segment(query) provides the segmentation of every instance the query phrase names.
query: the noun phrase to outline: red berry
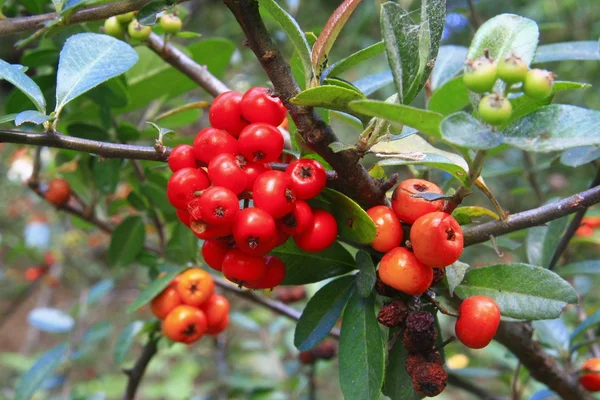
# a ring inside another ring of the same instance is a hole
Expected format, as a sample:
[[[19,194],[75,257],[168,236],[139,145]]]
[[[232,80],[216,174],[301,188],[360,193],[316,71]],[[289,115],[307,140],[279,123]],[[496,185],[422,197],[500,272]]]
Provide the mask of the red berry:
[[[290,236],[290,235],[278,228],[277,233],[273,243],[273,248],[278,247],[286,243]]]
[[[265,259],[266,272],[264,276],[260,281],[253,283],[251,282],[246,284],[246,287],[250,289],[272,289],[280,284],[284,281],[286,270],[285,265],[283,261],[279,258],[275,256],[267,256],[263,258]]]
[[[210,181],[208,176],[204,170],[195,168],[184,168],[174,173],[169,180],[167,186],[167,196],[169,201],[175,208],[185,210],[188,208],[188,203],[195,198],[193,192],[202,191],[210,186]]]
[[[596,392],[600,391],[600,358],[593,358],[585,361],[580,370],[585,373],[581,376],[580,381],[581,385],[587,390],[591,392]]]
[[[217,156],[224,153],[231,154],[238,154],[238,143],[232,135],[223,130],[212,128],[204,128],[197,134],[193,144],[194,153],[196,158],[204,163],[208,164]]]
[[[296,198],[292,180],[288,175],[280,171],[269,171],[261,174],[256,180],[254,185],[252,194],[255,206],[269,213],[275,218],[280,218],[294,210]]]
[[[247,178],[245,173],[241,167],[244,163],[243,157],[237,156],[230,154],[220,154],[211,161],[208,167],[208,175],[213,184],[217,186],[221,186],[231,190],[237,195],[244,191],[247,185]]]
[[[203,240],[212,240],[228,236],[232,234],[232,229],[231,225],[211,225],[201,220],[192,220],[190,224],[190,228],[195,235],[199,238]]]
[[[176,214],[179,219],[185,226],[189,227],[190,225],[190,221],[191,217],[190,213],[186,210],[184,210],[176,209]]]
[[[414,194],[429,192],[439,194],[443,194],[442,190],[436,185],[428,181],[420,179],[411,179],[401,182],[395,189],[392,196],[392,208],[400,220],[412,225],[421,216],[431,212],[440,211],[444,205],[444,200],[429,201],[423,198],[411,197]]]
[[[318,161],[310,159],[302,159],[291,162],[288,166],[285,172],[291,177],[294,184],[294,188],[298,199],[304,200],[316,197],[322,191],[326,184],[327,180],[326,172],[322,165]]]
[[[202,304],[201,308],[205,315],[207,320],[208,327],[214,327],[219,326],[222,322],[227,316],[230,308],[230,304],[228,300],[223,296],[218,294],[214,294],[205,302],[207,303]]]
[[[367,213],[376,225],[376,236],[371,245],[375,250],[382,252],[387,252],[400,245],[403,239],[403,231],[400,222],[392,209],[386,206],[375,206],[366,211]]]
[[[463,241],[463,233],[461,228],[457,221],[450,215],[444,212],[433,212],[425,215],[421,217],[412,225],[410,233],[412,248],[415,255],[422,263],[434,268],[441,268],[451,264],[458,260],[462,252],[464,246]]]
[[[207,330],[206,329],[206,334],[215,335],[219,334],[220,333],[228,327],[229,323],[229,314],[227,314],[220,324],[212,327],[209,326]]]
[[[305,201],[299,200],[296,203],[295,207],[292,211],[281,218],[278,222],[278,229],[279,229],[289,235],[296,235],[304,232],[311,226],[313,219],[313,213],[311,207]]]
[[[252,123],[266,123],[274,126],[278,126],[286,119],[287,110],[282,103],[280,99],[270,95],[270,90],[266,88],[256,87],[247,91],[243,96],[241,102],[241,108],[244,119]]]
[[[265,163],[276,161],[279,157],[283,150],[284,144],[284,140],[282,134],[276,127],[262,123],[254,123],[244,128],[240,134],[238,141],[240,153],[248,160]]]
[[[211,125],[215,128],[224,130],[228,132],[232,135],[237,138],[242,130],[249,123],[243,119],[240,104],[242,97],[241,93],[233,91],[229,91],[221,94],[214,99],[209,111],[209,118]]]
[[[380,262],[378,273],[380,278],[383,283],[399,291],[415,296],[420,295],[426,291],[430,286],[433,280],[433,269],[420,262],[414,255],[414,254],[405,248],[401,247],[396,247],[384,255]]]
[[[261,280],[266,271],[265,261],[262,256],[254,256],[246,254],[239,249],[232,249],[225,257],[222,264],[222,271],[225,277],[229,280],[240,285],[244,285],[249,282],[255,282]]]
[[[328,212],[321,209],[313,209],[313,221],[309,228],[304,232],[298,235],[294,236],[294,240],[297,246],[301,249],[308,252],[319,252],[324,250],[334,243],[337,235],[338,229],[336,219]]]
[[[199,199],[198,203],[203,220],[208,224],[221,225],[230,225],[234,222],[239,210],[239,201],[235,193],[226,188],[218,186],[213,186],[203,192]]]
[[[232,248],[232,247],[227,241],[223,240],[205,240],[202,246],[201,252],[204,260],[206,264],[214,270],[221,271],[222,267],[222,263],[226,255]]]
[[[254,184],[257,178],[263,173],[271,170],[271,168],[268,164],[264,164],[255,162],[246,162],[242,167],[246,175],[247,179],[247,184],[245,190],[251,192],[253,189]]]
[[[457,337],[465,346],[475,349],[480,349],[486,347],[491,341],[496,333],[500,322],[501,312],[495,301],[488,297],[484,296],[473,296],[464,300],[460,306],[458,312],[459,316],[455,326],[455,332]]]
[[[181,169],[186,168],[197,168],[196,158],[194,154],[193,147],[184,143],[173,148],[168,158],[168,165],[172,172],[175,172]]]
[[[69,183],[65,180],[60,178],[56,178],[49,181],[48,188],[44,195],[47,201],[57,206],[61,206],[65,204],[69,201],[71,194],[71,189]]]
[[[272,250],[277,233],[276,227],[273,217],[266,212],[258,208],[251,207],[240,211],[236,220],[233,226],[233,235],[237,246],[245,253],[256,256],[263,255]]]

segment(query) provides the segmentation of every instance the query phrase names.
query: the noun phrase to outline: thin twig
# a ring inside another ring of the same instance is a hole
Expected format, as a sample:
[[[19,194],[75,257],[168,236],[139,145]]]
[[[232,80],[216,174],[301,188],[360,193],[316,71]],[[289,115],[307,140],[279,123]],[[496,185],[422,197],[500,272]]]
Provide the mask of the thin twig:
[[[474,2],[474,0],[467,0],[470,11],[471,17],[471,22],[475,30],[476,30],[481,26],[482,22],[480,17],[476,9]]]
[[[127,387],[122,400],[134,400],[139,386],[142,380],[148,365],[156,353],[157,353],[159,336],[151,335],[140,356],[137,360],[133,368],[128,370],[123,371],[128,377]]]
[[[534,169],[534,160],[532,154],[526,151],[522,151],[525,168],[526,176],[529,182],[533,189],[537,199],[538,204],[543,204],[545,200],[544,194]]]
[[[423,294],[425,295],[424,296],[428,298],[431,303],[443,314],[457,318],[459,317],[459,314],[450,311],[434,297],[434,295],[428,292],[427,292]]]

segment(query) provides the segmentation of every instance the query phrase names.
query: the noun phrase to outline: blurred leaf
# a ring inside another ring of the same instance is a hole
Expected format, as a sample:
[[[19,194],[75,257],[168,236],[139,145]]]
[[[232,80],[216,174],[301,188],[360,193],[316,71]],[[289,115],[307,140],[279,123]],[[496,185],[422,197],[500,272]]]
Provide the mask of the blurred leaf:
[[[57,76],[56,108],[55,110],[57,117],[68,102],[104,82],[127,71],[138,61],[138,57],[133,48],[124,42],[107,35],[88,33],[82,33],[71,36],[66,42],[61,52]]]
[[[56,346],[44,353],[26,373],[21,377],[17,383],[14,400],[30,400],[41,387],[45,380],[51,376],[53,372],[57,369],[65,358],[69,350],[69,345],[64,343]]]
[[[365,250],[359,250],[356,255],[356,260],[359,271],[356,277],[357,290],[359,295],[364,298],[369,297],[372,293],[377,279],[375,266],[371,257]]]
[[[7,63],[0,59],[0,78],[9,82],[15,86],[31,100],[36,107],[41,113],[45,114],[46,110],[46,101],[39,86],[18,67]]]
[[[115,364],[119,366],[124,362],[127,355],[131,347],[135,343],[135,338],[139,332],[140,332],[144,325],[144,321],[134,321],[125,327],[121,333],[118,337],[114,348],[114,352],[113,356]]]
[[[451,369],[451,373],[465,378],[495,378],[501,375],[500,371],[493,369],[489,368],[473,367],[464,367],[466,368]]]
[[[356,149],[356,146],[347,144],[338,141],[330,144],[329,147],[330,148],[336,153],[351,149]]]
[[[130,142],[135,141],[140,138],[140,133],[136,126],[130,123],[126,122],[121,122],[121,124],[117,127],[116,132],[118,139],[123,142]]]
[[[354,86],[358,88],[365,96],[367,96],[384,87],[392,83],[394,79],[391,71],[385,71],[383,72],[377,73],[370,75],[365,76],[353,82]]]
[[[458,221],[460,225],[464,225],[469,224],[473,222],[473,218],[477,218],[479,217],[486,216],[490,217],[494,219],[499,219],[499,216],[494,212],[483,207],[477,206],[466,206],[462,207],[458,207],[452,212],[452,216]]]
[[[2,124],[14,121],[18,114],[14,114],[8,114],[0,117],[0,124]]]
[[[83,122],[76,122],[68,125],[67,130],[68,135],[81,138],[100,141],[109,141],[109,136],[107,131],[95,125]]]
[[[22,63],[30,68],[37,68],[48,65],[53,66],[57,64],[59,59],[59,53],[56,49],[52,48],[41,48],[37,49],[32,49],[26,51],[22,58]]]
[[[149,207],[149,203],[148,199],[147,199],[134,190],[129,193],[127,200],[136,210],[141,211],[147,210]]]
[[[325,338],[337,322],[352,293],[354,288],[355,276],[346,276],[333,280],[324,286],[311,297],[303,311],[295,330],[294,341],[294,345],[301,351],[306,351],[317,345],[321,340]]]
[[[463,77],[459,76],[446,82],[445,84],[435,90],[432,94],[427,106],[429,110],[440,113],[444,115],[449,115],[460,111],[468,105],[470,101],[468,90],[464,84]]]
[[[348,107],[348,103],[354,100],[364,99],[365,97],[356,91],[332,85],[325,85],[312,88],[302,91],[290,100],[294,104],[312,107],[320,107],[347,112],[351,113],[351,109]]]
[[[286,275],[282,285],[300,285],[310,283],[318,282],[328,278],[348,273],[356,268],[355,261],[345,248],[337,242],[322,252],[314,253],[308,253],[301,250],[295,245],[294,241],[290,239],[283,245],[274,249],[271,253],[283,260],[286,266]]]
[[[539,46],[535,55],[534,63],[543,63],[567,60],[600,60],[600,51],[597,41],[575,41],[571,42],[554,43]]]
[[[532,394],[532,396],[528,399],[531,400],[547,400],[556,399],[557,397],[556,393],[548,389],[541,389]]]
[[[485,125],[471,115],[465,112],[458,112],[447,117],[442,121],[440,127],[442,136],[445,141],[460,147],[474,149],[491,149],[499,146],[502,142],[502,135]]]
[[[155,0],[143,6],[138,12],[136,17],[139,23],[146,26],[152,26],[156,24],[157,20],[158,14],[170,7],[171,2],[167,0]]]
[[[562,164],[571,167],[578,167],[586,164],[600,158],[600,147],[592,146],[586,146],[566,150],[561,156],[560,160]]]
[[[71,331],[75,324],[73,317],[59,309],[44,307],[38,307],[40,308],[35,308],[30,311],[27,316],[27,320],[30,325],[44,332],[57,333],[65,333]]]
[[[125,107],[129,104],[130,100],[127,89],[121,79],[117,78],[112,78],[89,91],[87,95],[95,102],[99,105],[114,108],[120,108]]]
[[[590,315],[575,328],[572,332],[570,338],[571,343],[580,335],[587,330],[600,325],[600,310],[598,310],[591,315]]]
[[[172,136],[175,132],[171,129],[162,127],[152,122],[148,121],[146,123],[151,126],[157,131],[158,135],[158,140],[162,142],[162,141],[165,136]]]
[[[450,80],[463,70],[468,50],[466,47],[453,45],[440,46],[434,68],[431,73],[431,90],[434,91]]]
[[[198,102],[189,103],[175,108],[162,113],[155,118],[156,122],[157,121],[168,118],[178,114],[186,111],[193,110],[208,108],[210,104],[205,101],[196,101]]]
[[[91,305],[95,303],[100,300],[111,292],[114,287],[114,281],[110,279],[104,279],[91,287],[88,292],[87,297],[87,304]]]
[[[383,42],[378,42],[353,54],[331,65],[322,72],[321,79],[323,80],[329,76],[338,76],[347,70],[367,60],[380,54],[385,50],[385,46]]]
[[[137,216],[128,216],[115,230],[111,236],[111,242],[108,251],[108,260],[109,264],[119,266],[124,266],[129,264],[135,260],[137,256],[142,250],[144,246],[145,236],[145,230],[144,223],[141,217]]]
[[[101,193],[106,194],[113,194],[115,191],[118,184],[122,165],[122,159],[105,159],[101,161],[97,159],[93,167],[94,178],[96,186]]]
[[[547,268],[566,228],[569,221],[569,216],[554,220],[543,226],[537,226],[528,229],[526,241],[527,251],[527,257],[530,264]]]
[[[453,297],[456,287],[462,283],[466,274],[470,267],[468,264],[458,261],[449,266],[445,268],[446,275],[446,279],[450,296]]]
[[[537,321],[533,321],[532,325],[538,337],[538,340],[550,347],[557,350],[563,354],[568,351],[570,338],[569,331],[562,319],[558,318],[557,319]]]
[[[380,398],[384,375],[385,363],[385,346],[382,333],[375,315],[373,297],[362,298],[357,292],[353,292],[344,311],[339,348],[339,365],[340,383],[345,399],[350,400],[376,400]]]
[[[179,266],[177,267],[173,267],[162,276],[152,281],[136,298],[126,309],[126,313],[131,313],[139,309],[153,300],[157,296],[172,282],[175,277],[185,270],[188,266]]]
[[[198,38],[202,36],[200,33],[188,31],[181,31],[177,33],[174,35],[178,38],[185,39],[191,39]]]
[[[174,210],[170,204],[166,195],[166,191],[164,186],[160,186],[154,183],[150,182],[145,182],[140,187],[141,191],[144,195],[149,200],[150,204],[154,206],[164,214],[169,215],[173,214]]]
[[[593,275],[600,274],[600,260],[588,260],[586,261],[576,262],[558,268],[557,272],[564,277],[568,277],[578,275]]]
[[[571,285],[553,272],[543,268],[525,264],[498,264],[469,270],[466,275],[464,281],[456,288],[455,293],[463,299],[475,295],[483,295],[491,298],[500,306],[502,316],[525,320],[552,319],[557,318],[567,304],[576,304],[578,300],[576,292]]]
[[[108,321],[102,321],[94,324],[88,329],[83,333],[81,340],[81,347],[87,347],[93,346],[106,338],[112,333],[113,327],[112,323]]]
[[[383,386],[382,393],[392,400],[419,400],[423,397],[418,395],[414,389],[412,383],[412,379],[406,370],[406,360],[408,353],[401,340],[395,340],[389,352],[387,359],[387,364],[385,374],[385,380]],[[392,345],[390,341],[388,346]]]
[[[24,123],[32,123],[36,125],[44,124],[43,123],[53,119],[53,117],[48,116],[36,110],[29,110],[20,112],[15,118],[14,122],[16,126],[20,126]]]
[[[181,223],[176,223],[166,249],[166,258],[178,263],[185,263],[196,259],[198,254],[198,239],[191,230]]]

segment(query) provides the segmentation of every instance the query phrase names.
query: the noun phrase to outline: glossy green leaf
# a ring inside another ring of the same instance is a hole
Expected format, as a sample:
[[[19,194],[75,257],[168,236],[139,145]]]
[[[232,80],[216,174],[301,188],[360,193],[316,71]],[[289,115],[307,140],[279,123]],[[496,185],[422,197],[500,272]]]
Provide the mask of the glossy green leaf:
[[[562,276],[567,277],[579,275],[596,275],[600,274],[600,260],[588,260],[584,261],[578,262],[568,264],[564,266],[557,268],[557,272]]]
[[[528,261],[530,264],[547,268],[569,222],[569,217],[563,217],[554,220],[543,226],[530,227],[527,232],[526,245]]]
[[[377,279],[376,274],[376,269],[370,254],[363,250],[359,250],[356,255],[356,261],[359,271],[356,277],[357,293],[364,298],[369,297],[372,293]]]
[[[134,321],[126,326],[117,338],[117,342],[115,343],[113,356],[114,362],[118,367],[125,362],[125,359],[128,353],[135,341],[135,338],[139,332],[140,332],[144,325],[144,321]]]
[[[567,304],[575,304],[578,300],[576,292],[570,284],[555,273],[546,269],[526,264],[498,264],[469,270],[465,276],[464,281],[455,289],[455,293],[463,299],[475,295],[482,295],[490,297],[499,305],[503,316],[525,320],[553,319],[558,317]]]
[[[107,35],[88,33],[82,33],[71,36],[66,42],[60,54],[60,59],[57,74],[56,108],[55,110],[57,117],[66,104],[75,98],[106,81],[127,71],[138,61],[138,57],[133,48],[124,42]]]
[[[135,260],[137,256],[143,249],[145,238],[145,228],[142,218],[138,216],[129,216],[115,230],[111,236],[111,240],[108,252],[108,264],[122,266],[127,265]]]
[[[337,322],[343,311],[354,288],[355,276],[347,276],[333,280],[323,287],[312,296],[303,311],[295,330],[294,341],[294,345],[301,351],[306,351],[317,345],[321,340],[325,338]]]
[[[382,393],[392,400],[419,400],[423,397],[416,393],[413,387],[411,378],[406,369],[406,360],[408,353],[401,340],[395,340],[392,344],[390,341],[389,345],[393,345],[390,349],[388,354],[385,375],[385,380],[383,386]]]
[[[452,215],[457,221],[460,225],[464,225],[472,223],[474,218],[477,218],[485,216],[490,217],[494,219],[499,219],[499,216],[494,212],[486,208],[478,206],[465,206],[456,208],[452,213]]]
[[[10,64],[0,59],[0,79],[3,79],[9,82],[15,86],[32,101],[36,108],[42,113],[46,114],[46,101],[39,86],[18,67]]]
[[[43,354],[34,364],[19,380],[17,384],[14,396],[14,400],[30,400],[40,388],[44,382],[60,365],[64,361],[69,350],[68,344],[59,344]]]
[[[574,42],[551,43],[553,44],[540,45],[537,50],[533,63],[543,63],[567,60],[600,60],[600,49],[597,41],[573,41]]]
[[[114,193],[119,182],[119,179],[122,166],[122,159],[105,159],[101,161],[97,160],[94,164],[93,169],[93,173],[96,186],[99,191],[104,194],[110,194]]]
[[[322,73],[321,78],[323,80],[329,76],[338,76],[347,70],[359,64],[384,52],[385,46],[383,42],[378,42],[349,56],[331,65]]]
[[[384,375],[385,359],[385,346],[382,333],[375,315],[373,297],[363,298],[354,291],[344,311],[339,348],[339,364],[340,384],[345,400],[376,400],[380,398]]]
[[[600,325],[600,310],[598,310],[591,315],[590,315],[575,328],[571,334],[571,342],[587,330],[594,327]]]
[[[434,91],[450,80],[463,70],[468,50],[466,47],[453,45],[440,46],[435,65],[431,73],[431,90]]]
[[[36,125],[40,125],[48,121],[53,119],[53,117],[48,116],[36,110],[29,110],[20,112],[15,118],[14,121],[16,126],[19,126],[25,123],[31,123]]]
[[[271,253],[282,259],[286,265],[286,275],[282,285],[299,285],[317,282],[336,276],[345,274],[355,269],[356,265],[354,260],[350,254],[342,245],[337,242],[322,252],[314,253],[308,253],[301,250],[297,247],[291,238],[283,245],[274,249]]]
[[[560,160],[562,164],[571,167],[578,167],[586,164],[600,158],[600,147],[594,146],[586,146],[566,150],[561,156]]]
[[[369,75],[365,76],[353,82],[354,86],[358,88],[365,96],[369,95],[380,89],[381,89],[394,82],[394,79],[391,71],[386,71],[382,72]]]
[[[358,93],[362,96],[363,96],[362,92],[355,86],[350,82],[346,81],[342,79],[336,78],[330,77],[332,78],[327,78],[323,81],[322,85],[330,85],[337,86],[350,90],[354,91]]]
[[[451,265],[447,266],[445,269],[446,274],[445,277],[447,283],[450,296],[453,296],[455,291],[456,287],[462,283],[466,274],[470,267],[468,264],[458,261],[457,261]]]
[[[361,100],[359,101],[354,101],[349,104],[351,110],[363,114],[374,117],[382,118],[386,120],[399,123],[416,129],[421,132],[430,136],[439,138],[441,136],[440,131],[440,124],[443,119],[443,115],[430,111],[409,106],[374,100]]]
[[[443,139],[452,144],[460,147],[474,149],[491,149],[499,146],[502,142],[502,137],[500,133],[496,132],[488,126],[482,123],[471,115],[465,112],[458,112],[447,117],[442,121],[440,126]]]
[[[176,223],[173,229],[170,240],[168,242],[165,254],[167,259],[179,263],[183,263],[191,261],[197,258],[198,254],[198,239],[191,230],[181,223]]]
[[[429,110],[440,113],[444,115],[449,115],[460,111],[470,104],[470,100],[468,90],[464,84],[463,77],[459,76],[448,81],[442,86],[437,88],[432,94],[427,105]]]
[[[146,26],[152,26],[156,24],[158,18],[158,14],[165,10],[169,8],[171,2],[167,0],[154,0],[143,6],[138,12],[136,17],[139,23]]]
[[[142,291],[131,304],[127,307],[126,311],[130,313],[135,311],[149,303],[167,287],[172,282],[175,277],[185,270],[188,266],[179,266],[177,267],[172,267],[162,276],[154,280],[145,288]]]
[[[332,85],[325,85],[312,88],[303,91],[290,100],[294,104],[312,107],[319,107],[348,112],[350,111],[348,103],[355,100],[360,100],[365,98],[363,95],[354,90]]]

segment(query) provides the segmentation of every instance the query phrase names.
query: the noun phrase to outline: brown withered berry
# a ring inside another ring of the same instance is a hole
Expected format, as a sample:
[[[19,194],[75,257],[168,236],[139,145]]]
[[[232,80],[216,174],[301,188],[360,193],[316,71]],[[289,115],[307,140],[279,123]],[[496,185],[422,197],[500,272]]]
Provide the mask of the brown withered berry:
[[[441,364],[441,358],[440,353],[436,351],[437,352],[419,353],[413,353],[408,355],[406,359],[405,366],[408,374],[412,376],[417,369],[421,366],[427,364]]]
[[[418,366],[411,375],[414,389],[420,394],[425,396],[432,397],[436,396],[444,390],[447,384],[448,376],[441,363],[426,363]]]
[[[382,306],[378,314],[377,318],[380,323],[385,326],[391,328],[401,325],[404,321],[408,312],[408,307],[404,301],[400,300],[394,300],[387,303]]]
[[[403,343],[406,349],[410,352],[425,352],[432,349],[437,339],[438,335],[435,325],[435,319],[432,313],[424,311],[411,313],[406,317],[406,328],[403,337]]]
[[[431,286],[432,287],[436,286],[439,283],[445,278],[445,268],[434,268],[433,271],[434,272],[433,279]]]
[[[314,356],[318,359],[328,360],[334,358],[337,353],[337,349],[335,344],[330,340],[325,340],[318,345],[312,349]]]

